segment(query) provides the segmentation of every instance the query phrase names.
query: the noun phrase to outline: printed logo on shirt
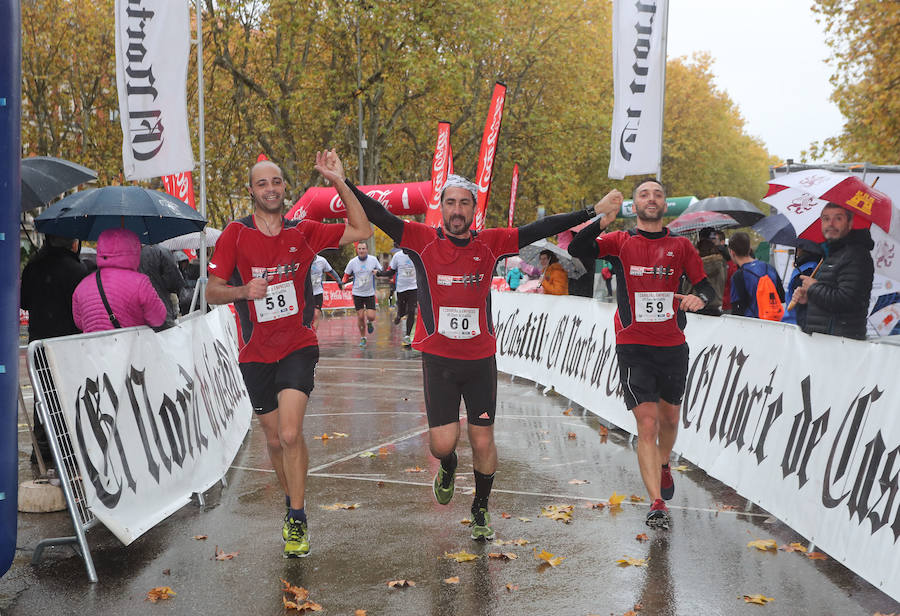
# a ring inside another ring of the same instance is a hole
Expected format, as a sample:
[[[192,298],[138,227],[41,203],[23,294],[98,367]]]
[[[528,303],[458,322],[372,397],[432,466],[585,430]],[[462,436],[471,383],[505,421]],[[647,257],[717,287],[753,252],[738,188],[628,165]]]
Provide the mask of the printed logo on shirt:
[[[293,246],[292,245],[289,249],[289,252],[292,253],[297,252],[297,248]]]
[[[629,275],[637,277],[649,276],[655,278],[669,278],[674,275],[674,269],[666,266],[641,266],[634,265],[630,266]]]
[[[288,279],[292,279],[294,274],[300,269],[300,263],[292,263],[290,264],[285,264],[269,267],[251,267],[251,274],[253,278],[265,278],[268,282],[277,281],[282,281]]]
[[[484,273],[476,273],[478,274],[454,275],[443,275],[439,274],[437,277],[437,284],[441,286],[451,286],[454,284],[464,284],[462,285],[476,284],[480,282],[484,279]]]
[[[666,254],[666,256],[671,257],[675,256],[673,255],[675,254],[671,251],[667,251]]]

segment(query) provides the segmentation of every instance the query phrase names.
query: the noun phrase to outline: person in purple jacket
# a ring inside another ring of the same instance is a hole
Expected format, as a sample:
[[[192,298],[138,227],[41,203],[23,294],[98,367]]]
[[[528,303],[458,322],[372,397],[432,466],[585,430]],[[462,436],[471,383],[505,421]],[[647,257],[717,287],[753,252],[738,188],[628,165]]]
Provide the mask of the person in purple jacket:
[[[155,328],[161,326],[166,318],[166,309],[147,276],[138,272],[141,248],[138,236],[131,231],[124,229],[109,229],[102,232],[97,242],[97,272],[84,278],[75,290],[73,297],[73,315],[76,326],[83,332],[91,332],[145,325]],[[100,283],[110,309],[105,306],[100,290]]]

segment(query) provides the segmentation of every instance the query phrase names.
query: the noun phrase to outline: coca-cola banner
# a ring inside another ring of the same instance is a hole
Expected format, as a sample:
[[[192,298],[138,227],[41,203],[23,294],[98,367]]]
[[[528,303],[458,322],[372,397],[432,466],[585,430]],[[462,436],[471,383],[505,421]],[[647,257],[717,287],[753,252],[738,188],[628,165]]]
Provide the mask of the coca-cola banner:
[[[440,226],[442,222],[440,211],[440,202],[441,190],[446,181],[448,174],[452,172],[452,153],[450,143],[450,123],[441,121],[438,125],[438,132],[435,151],[432,164],[431,185],[431,192],[426,213],[425,224],[435,227]]]
[[[897,497],[900,468],[900,346],[818,334],[804,335],[795,325],[738,317],[713,317],[689,314],[685,332],[691,352],[675,450],[695,465],[788,524],[818,548],[894,598],[900,600],[900,504]],[[493,292],[491,301],[497,335],[497,369],[546,385],[606,420],[634,434],[634,416],[625,409],[619,380],[613,320],[616,305],[583,298]]]
[[[186,83],[189,53],[189,3],[164,0],[115,0],[115,32],[116,76],[123,141],[122,150],[124,175],[127,180],[147,179],[192,170],[193,158],[188,126],[186,99]]]
[[[508,227],[513,227],[514,214],[516,194],[517,192],[519,169],[518,164],[514,165],[511,185],[510,200],[508,219]]]
[[[193,184],[192,179],[192,174],[189,170],[181,173],[165,176],[162,178],[165,190],[169,194],[179,199],[193,208],[196,209]]]
[[[346,309],[354,309],[354,304],[352,294],[352,283],[345,284],[341,289],[336,282],[330,281],[323,281],[323,310]]]
[[[391,212],[397,216],[425,214],[431,190],[431,181],[413,183],[359,186],[360,190],[380,202]],[[285,216],[289,219],[310,219],[320,221],[327,218],[339,218],[346,217],[346,207],[333,187],[312,187],[305,192]]]
[[[660,167],[665,81],[667,0],[613,0],[613,47],[614,103],[611,133],[611,150],[608,177],[622,180],[625,176],[659,172]]]
[[[506,86],[498,81],[495,85],[482,139],[478,161],[475,182],[478,188],[476,210],[472,227],[479,231],[484,228],[485,215],[490,193],[493,171],[502,119],[505,100]]]
[[[237,326],[228,308],[222,306],[206,314],[195,313],[180,320],[178,326],[159,333],[142,326],[51,339],[44,342],[74,456],[78,465],[90,511],[126,545],[189,502],[193,493],[203,493],[226,474],[250,426],[252,407],[237,361]]]

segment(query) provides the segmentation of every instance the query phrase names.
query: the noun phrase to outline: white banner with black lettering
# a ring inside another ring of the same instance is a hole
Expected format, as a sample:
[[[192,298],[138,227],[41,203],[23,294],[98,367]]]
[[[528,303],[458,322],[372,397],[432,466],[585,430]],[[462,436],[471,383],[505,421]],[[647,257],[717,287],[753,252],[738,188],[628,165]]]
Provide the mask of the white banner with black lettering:
[[[803,333],[794,326],[743,318],[688,315],[687,337],[691,353],[676,450],[693,463],[784,521],[822,550],[894,598],[900,600],[900,438],[900,346]],[[624,408],[616,363],[613,318],[615,305],[576,297],[557,297],[492,291],[492,308],[498,343],[497,369],[547,385],[607,420],[633,433],[635,429],[634,417]]]
[[[188,123],[186,100],[186,83],[190,45],[189,3],[166,0],[115,0],[116,35],[115,40],[117,86],[123,142],[122,150],[124,175],[128,180],[147,179],[193,170],[193,158]]]
[[[193,493],[202,493],[223,477],[249,429],[252,409],[237,361],[235,320],[228,308],[221,307],[203,316],[191,318],[159,334],[145,327],[45,340],[44,344],[91,512],[126,545],[187,503]]]
[[[658,172],[660,168],[666,55],[667,0],[613,0],[613,45],[614,105],[612,121],[610,162],[608,176],[614,179],[622,179],[627,176]]]

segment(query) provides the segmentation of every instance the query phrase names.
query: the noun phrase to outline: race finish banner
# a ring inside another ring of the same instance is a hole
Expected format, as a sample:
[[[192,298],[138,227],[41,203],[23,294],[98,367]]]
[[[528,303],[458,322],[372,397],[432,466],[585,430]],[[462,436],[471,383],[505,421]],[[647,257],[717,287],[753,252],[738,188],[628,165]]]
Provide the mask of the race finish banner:
[[[323,310],[350,309],[354,309],[354,304],[352,294],[352,283],[345,284],[341,289],[336,282],[330,281],[323,281]]]
[[[122,151],[124,175],[127,180],[148,179],[191,170],[193,166],[193,156],[188,128],[186,89],[190,36],[189,3],[163,0],[115,0],[115,23],[116,76],[123,141]]]
[[[646,0],[639,2],[631,0],[613,0],[613,47],[614,105],[612,121],[610,162],[608,176],[613,179],[622,179],[626,176],[660,172],[665,83],[667,0]]]
[[[484,130],[476,171],[477,198],[475,215],[472,226],[476,231],[483,231],[487,205],[489,200],[494,164],[502,121],[506,90],[506,86],[498,81],[495,85]]]
[[[689,368],[676,448],[687,459],[795,529],[819,548],[895,599],[900,600],[900,499],[897,494],[900,475],[900,392],[900,346],[803,333],[792,325],[735,317],[712,317],[689,314],[686,332],[690,350]],[[613,323],[615,305],[576,297],[555,297],[493,292],[492,317],[497,329],[497,369],[549,386],[594,413],[634,434],[634,416],[625,409],[619,382]]]
[[[238,365],[235,322],[227,307],[220,307],[206,315],[189,318],[158,334],[146,327],[115,330],[101,334],[78,335],[44,340],[45,348],[91,512],[126,545],[189,502],[192,493],[203,493],[225,475],[249,428],[252,409]]]
[[[452,151],[450,140],[450,122],[439,122],[435,153],[433,158],[431,178],[431,193],[428,202],[424,224],[434,227],[439,227],[442,223],[440,209],[441,191],[449,174],[453,172]]]

